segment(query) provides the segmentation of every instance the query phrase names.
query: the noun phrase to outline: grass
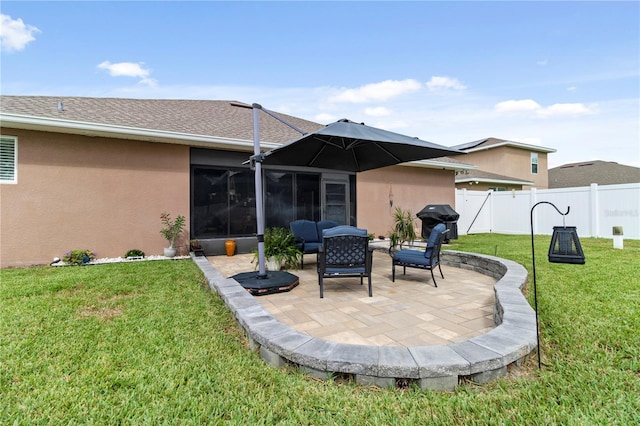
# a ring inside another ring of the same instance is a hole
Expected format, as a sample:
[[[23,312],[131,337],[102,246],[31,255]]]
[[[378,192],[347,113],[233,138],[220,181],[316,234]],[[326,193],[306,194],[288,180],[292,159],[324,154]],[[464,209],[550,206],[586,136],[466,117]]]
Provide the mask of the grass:
[[[0,424],[317,424],[461,424],[640,424],[640,241],[625,241],[625,250],[614,250],[610,239],[582,239],[587,261],[585,265],[548,264],[545,257],[550,237],[536,236],[536,260],[543,368],[538,372],[535,357],[510,377],[479,386],[468,382],[453,392],[425,392],[414,387],[404,390],[368,388],[341,381],[317,381],[293,369],[275,369],[266,365],[257,353],[248,349],[246,340],[218,296],[206,290],[201,272],[190,260],[159,261],[56,268],[50,267],[1,270],[0,296]],[[450,249],[479,252],[515,260],[531,270],[530,236],[468,235],[451,242]]]

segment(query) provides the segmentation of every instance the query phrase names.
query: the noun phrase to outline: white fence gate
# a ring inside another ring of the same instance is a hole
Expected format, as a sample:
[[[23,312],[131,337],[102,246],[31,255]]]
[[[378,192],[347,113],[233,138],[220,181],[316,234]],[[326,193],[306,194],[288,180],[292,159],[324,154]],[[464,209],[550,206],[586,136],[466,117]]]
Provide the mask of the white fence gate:
[[[459,235],[481,233],[531,234],[531,209],[537,202],[544,201],[552,202],[563,214],[570,208],[569,214],[563,217],[552,206],[545,204],[539,205],[533,212],[533,229],[535,234],[552,234],[553,226],[576,226],[579,236],[611,238],[613,226],[623,226],[624,239],[640,239],[640,183],[601,186],[594,184],[588,187],[560,188],[556,189],[511,191],[471,191],[464,189],[457,189],[455,211],[461,215],[457,223]]]

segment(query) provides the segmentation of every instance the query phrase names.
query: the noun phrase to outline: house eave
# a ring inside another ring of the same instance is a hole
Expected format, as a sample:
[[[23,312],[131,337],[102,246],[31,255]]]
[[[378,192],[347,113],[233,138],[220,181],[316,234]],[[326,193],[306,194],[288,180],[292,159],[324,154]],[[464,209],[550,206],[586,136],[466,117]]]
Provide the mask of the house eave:
[[[0,126],[7,128],[82,135],[89,137],[104,137],[134,140],[157,143],[166,143],[231,150],[252,151],[254,141],[221,137],[158,130],[89,122],[48,118],[6,113],[0,113]],[[281,145],[276,143],[260,141],[261,149],[271,149]]]
[[[432,159],[430,160],[421,160],[404,163],[399,164],[402,166],[404,166],[435,169],[448,170],[458,171],[469,170],[475,170],[479,168],[475,165],[463,163],[453,163],[445,161],[440,161],[436,159]]]
[[[465,152],[470,153],[480,151],[488,150],[499,147],[506,146],[515,148],[524,149],[536,152],[547,153],[554,153],[558,151],[556,149],[550,148],[518,142],[509,141],[502,142],[484,146],[480,146],[464,150]]]
[[[496,184],[519,185],[532,186],[536,184],[530,181],[518,180],[497,179],[483,178],[476,178],[471,177],[467,178],[454,179],[456,184],[463,183],[477,183]]]

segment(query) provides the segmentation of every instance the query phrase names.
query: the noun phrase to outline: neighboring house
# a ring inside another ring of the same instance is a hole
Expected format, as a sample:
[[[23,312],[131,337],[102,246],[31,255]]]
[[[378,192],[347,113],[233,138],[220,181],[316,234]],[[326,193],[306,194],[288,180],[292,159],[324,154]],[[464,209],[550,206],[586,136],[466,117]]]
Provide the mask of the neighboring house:
[[[547,155],[556,151],[556,150],[535,145],[495,138],[488,138],[451,147],[468,153],[464,158],[464,162],[477,166],[477,170],[466,170],[456,176],[456,187],[460,189],[487,190],[491,189],[501,191],[514,189],[519,190],[533,187],[545,190],[548,186],[548,160]]]
[[[29,96],[0,96],[0,267],[44,264],[72,249],[92,249],[101,257],[117,257],[136,247],[149,255],[162,253],[167,244],[160,233],[160,214],[165,211],[174,217],[181,214],[188,218],[187,230],[179,245],[180,254],[187,254],[189,239],[200,239],[207,254],[224,254],[224,240],[236,238],[239,252],[247,252],[256,245],[255,196],[254,173],[246,162],[253,151],[253,119],[250,105],[234,101],[164,100]],[[449,158],[413,162],[357,174],[297,167],[263,167],[266,226],[287,226],[294,219],[331,219],[365,228],[376,235],[386,235],[391,230],[393,209],[397,206],[417,212],[427,204],[455,204],[454,172],[474,167]],[[260,111],[260,137],[262,150],[268,150],[301,135],[266,113]],[[283,114],[278,115],[306,132],[322,128],[321,124]]]
[[[633,183],[640,183],[640,168],[618,164],[619,163],[597,160],[585,162],[572,163],[549,169],[549,188],[560,188],[589,186],[594,183],[600,185],[607,185]]]

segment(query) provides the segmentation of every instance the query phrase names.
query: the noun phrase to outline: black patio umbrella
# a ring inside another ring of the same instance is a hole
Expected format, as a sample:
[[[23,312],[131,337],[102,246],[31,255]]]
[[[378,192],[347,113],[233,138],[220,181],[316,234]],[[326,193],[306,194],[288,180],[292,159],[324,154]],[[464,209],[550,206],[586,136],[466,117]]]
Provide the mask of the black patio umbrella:
[[[464,152],[422,140],[416,137],[412,137],[342,119],[316,131],[308,133],[297,139],[265,153],[263,163],[270,165],[304,166],[354,172],[359,172],[412,161],[463,154]]]
[[[253,104],[254,146],[254,155],[248,160],[255,172],[257,237],[258,243],[258,273],[243,273],[233,276],[247,289],[269,292],[275,288],[289,289],[297,285],[297,277],[285,272],[268,276],[265,269],[264,242],[264,226],[261,167],[263,163],[270,165],[303,166],[354,172],[360,172],[411,161],[463,154],[463,152],[411,137],[343,119],[310,133],[306,133],[277,115],[258,104]],[[260,151],[260,137],[259,114],[261,110],[304,135],[301,137],[263,154]]]

